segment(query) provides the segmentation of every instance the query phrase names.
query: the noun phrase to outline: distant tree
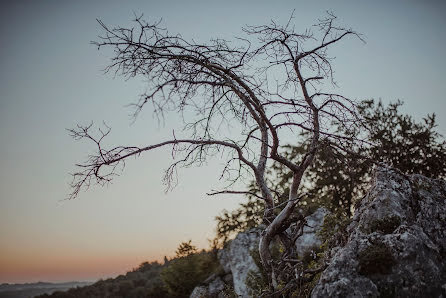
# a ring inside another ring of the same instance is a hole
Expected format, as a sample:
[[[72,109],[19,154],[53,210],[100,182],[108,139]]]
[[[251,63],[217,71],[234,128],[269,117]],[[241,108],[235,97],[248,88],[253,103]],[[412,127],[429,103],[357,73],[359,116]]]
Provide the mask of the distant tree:
[[[435,114],[428,115],[420,122],[415,121],[413,117],[401,113],[399,109],[404,103],[400,101],[390,104],[386,109],[380,100],[377,104],[372,100],[365,101],[359,107],[364,119],[369,123],[368,127],[370,139],[375,145],[370,148],[370,157],[374,160],[382,162],[400,170],[405,173],[410,174],[420,174],[432,178],[446,178],[446,143],[442,135],[436,131],[436,122]]]
[[[172,297],[189,297],[194,288],[202,282],[213,273],[217,272],[220,266],[215,254],[205,251],[198,253],[196,248],[188,241],[180,244],[177,250],[177,257],[170,261],[166,268],[163,269],[161,273],[161,277],[169,295]]]
[[[111,28],[99,21],[104,33],[95,44],[98,48],[109,47],[115,51],[110,65],[106,70],[130,78],[138,76],[144,77],[148,84],[147,91],[134,106],[134,117],[148,104],[152,104],[154,113],[160,117],[169,111],[183,115],[182,138],[177,131],[165,142],[141,147],[124,145],[108,148],[102,140],[111,132],[107,126],[95,132],[92,125],[78,127],[69,131],[75,139],[86,139],[96,146],[97,152],[88,158],[73,175],[71,199],[76,197],[80,190],[95,184],[103,185],[110,182],[127,159],[158,148],[170,147],[176,160],[166,171],[165,182],[169,188],[173,186],[177,166],[203,165],[209,157],[218,156],[225,159],[226,165],[221,175],[228,183],[228,188],[210,194],[249,194],[264,203],[262,221],[266,225],[260,239],[259,252],[262,263],[269,277],[270,291],[264,295],[272,296],[292,290],[303,280],[309,280],[323,268],[305,272],[299,270],[294,243],[304,219],[296,216],[295,207],[307,196],[302,190],[304,175],[314,161],[318,151],[323,147],[330,146],[339,150],[346,150],[362,140],[339,132],[362,124],[353,101],[332,91],[334,84],[333,71],[328,49],[347,37],[360,37],[355,31],[337,25],[335,16],[329,14],[309,29],[297,34],[291,19],[284,26],[272,21],[270,25],[244,27],[245,37],[237,39],[234,44],[219,38],[203,44],[189,41],[160,27],[160,22],[148,23],[138,16],[135,28]],[[283,166],[291,177],[287,199],[275,192],[266,179],[267,170],[279,165]],[[284,140],[294,140],[296,146],[303,135],[308,138],[308,147],[296,158],[290,159],[281,149]],[[237,181],[254,178],[259,193],[229,188]],[[269,245],[278,238],[283,248],[281,257],[273,260]],[[306,277],[293,280],[285,277],[297,275]]]
[[[187,241],[189,242],[184,242],[180,243],[180,244],[176,251],[176,257],[178,258],[185,257],[189,255],[197,253],[198,252],[197,247],[191,244],[191,240]]]

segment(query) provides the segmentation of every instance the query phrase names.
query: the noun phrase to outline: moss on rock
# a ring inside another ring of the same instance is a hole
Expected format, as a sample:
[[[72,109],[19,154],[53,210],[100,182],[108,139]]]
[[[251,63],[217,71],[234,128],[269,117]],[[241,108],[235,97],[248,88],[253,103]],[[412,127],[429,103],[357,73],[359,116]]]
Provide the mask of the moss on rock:
[[[358,257],[359,263],[359,274],[367,276],[377,274],[386,274],[391,273],[392,267],[395,263],[395,260],[390,249],[383,243],[379,242],[371,245],[361,252],[360,252]]]
[[[394,232],[400,225],[401,221],[400,217],[393,215],[394,216],[387,217],[383,219],[375,220],[369,223],[368,228],[362,229],[362,231],[368,234],[378,231],[384,234],[390,234]]]

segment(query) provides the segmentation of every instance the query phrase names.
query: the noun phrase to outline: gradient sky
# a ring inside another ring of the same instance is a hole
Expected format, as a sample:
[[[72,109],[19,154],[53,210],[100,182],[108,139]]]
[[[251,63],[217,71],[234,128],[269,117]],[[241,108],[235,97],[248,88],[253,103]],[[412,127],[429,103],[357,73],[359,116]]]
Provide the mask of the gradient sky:
[[[230,39],[239,34],[244,24],[265,24],[271,19],[286,22],[294,8],[296,28],[307,28],[331,9],[343,25],[352,27],[363,34],[367,44],[351,39],[334,48],[336,74],[341,93],[356,99],[381,98],[386,102],[400,99],[405,101],[404,111],[419,118],[434,111],[438,116],[439,131],[446,135],[446,60],[443,55],[446,51],[446,6],[444,1],[367,1],[363,0],[347,1],[157,1],[8,1],[2,1],[0,23],[0,282],[17,282],[91,280],[121,274],[147,260],[160,260],[164,255],[172,256],[179,242],[190,239],[201,248],[207,247],[215,226],[214,217],[224,208],[233,210],[242,199],[235,197],[207,198],[205,192],[218,187],[221,161],[215,159],[205,167],[181,170],[178,187],[165,195],[161,179],[171,157],[168,150],[147,153],[139,159],[129,161],[123,175],[115,180],[114,184],[105,188],[94,188],[71,201],[64,201],[70,191],[68,184],[75,163],[81,161],[93,148],[88,144],[72,141],[65,130],[81,123],[106,121],[114,129],[109,144],[124,143],[142,145],[162,141],[179,124],[175,116],[168,118],[161,128],[149,113],[143,113],[136,123],[132,124],[128,115],[131,111],[125,105],[135,101],[144,90],[144,81],[137,79],[128,81],[101,73],[111,56],[89,44],[100,32],[96,17],[111,25],[127,25],[135,13],[143,13],[149,19],[162,19],[169,30],[203,42],[214,37]]]

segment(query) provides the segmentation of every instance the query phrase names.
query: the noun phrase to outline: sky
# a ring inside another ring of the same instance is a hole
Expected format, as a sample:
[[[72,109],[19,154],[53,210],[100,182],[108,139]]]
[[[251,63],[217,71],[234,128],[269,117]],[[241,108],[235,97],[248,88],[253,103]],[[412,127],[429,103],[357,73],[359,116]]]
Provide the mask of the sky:
[[[442,1],[415,1],[407,0],[385,1],[232,1],[160,1],[147,0],[143,1],[3,1],[0,16],[0,186],[0,283],[51,281],[94,280],[122,274],[145,261],[161,260],[165,256],[172,257],[179,243],[190,239],[200,248],[207,248],[216,228],[214,218],[223,209],[233,210],[244,199],[237,196],[207,197],[206,193],[223,185],[219,179],[222,160],[214,159],[203,167],[184,169],[179,172],[179,185],[167,194],[161,178],[172,158],[169,150],[152,151],[128,162],[124,172],[107,188],[94,187],[74,200],[65,200],[69,192],[70,172],[94,149],[87,143],[77,142],[70,138],[66,130],[80,124],[105,122],[113,128],[109,143],[146,145],[166,140],[173,129],[182,127],[176,115],[168,116],[161,126],[149,112],[143,112],[134,124],[129,116],[131,110],[125,106],[137,100],[145,86],[143,78],[128,80],[101,72],[111,57],[108,51],[98,51],[91,43],[101,32],[96,18],[110,25],[129,25],[135,14],[143,13],[148,20],[162,19],[165,27],[186,37],[205,42],[216,37],[230,39],[240,35],[242,26],[269,23],[271,19],[285,23],[295,8],[295,26],[304,30],[330,10],[338,16],[340,23],[363,34],[366,43],[351,39],[334,48],[336,77],[341,94],[357,99],[381,99],[386,103],[399,99],[405,102],[403,111],[419,119],[430,113],[437,113],[438,132],[446,135],[446,60],[443,55],[446,51],[446,4]]]

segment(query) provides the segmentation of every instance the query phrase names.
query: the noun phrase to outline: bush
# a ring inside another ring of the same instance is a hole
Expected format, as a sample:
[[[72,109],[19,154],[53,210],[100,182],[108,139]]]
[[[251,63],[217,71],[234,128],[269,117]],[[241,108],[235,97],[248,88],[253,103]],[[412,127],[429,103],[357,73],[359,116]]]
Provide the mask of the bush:
[[[166,288],[169,294],[174,297],[188,297],[196,286],[203,282],[211,274],[219,270],[219,263],[214,254],[207,252],[202,252],[200,253],[190,254],[184,257],[177,258],[171,261],[167,267],[161,271],[161,277]]]

